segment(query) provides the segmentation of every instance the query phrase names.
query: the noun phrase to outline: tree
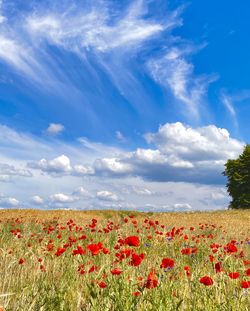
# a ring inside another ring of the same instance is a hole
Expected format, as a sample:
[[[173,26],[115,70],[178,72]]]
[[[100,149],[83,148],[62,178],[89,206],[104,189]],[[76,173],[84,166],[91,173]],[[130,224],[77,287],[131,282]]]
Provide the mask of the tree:
[[[236,209],[250,209],[250,146],[248,143],[244,149],[242,154],[238,158],[234,160],[229,159],[225,165],[225,170],[223,173],[224,176],[227,176],[228,180],[227,185],[227,190],[232,199],[230,203],[229,208]]]

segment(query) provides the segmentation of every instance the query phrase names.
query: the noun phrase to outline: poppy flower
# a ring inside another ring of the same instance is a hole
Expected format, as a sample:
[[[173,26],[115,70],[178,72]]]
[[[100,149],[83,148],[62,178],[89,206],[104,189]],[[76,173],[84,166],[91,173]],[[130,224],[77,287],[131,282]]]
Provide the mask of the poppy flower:
[[[100,288],[106,288],[107,286],[106,282],[102,281],[101,281],[97,283]]]
[[[137,292],[133,292],[133,296],[137,297],[138,295],[139,297],[140,293],[139,291],[135,291]]]
[[[20,258],[18,263],[21,265],[25,263],[25,260],[22,258]]]
[[[241,287],[245,289],[250,288],[250,281],[242,281],[241,283]]]
[[[86,253],[86,252],[81,246],[77,246],[77,249],[76,249],[72,251],[72,255],[79,255],[77,254],[82,255]]]
[[[129,263],[130,265],[135,266],[139,266],[144,258],[146,256],[143,253],[139,255],[135,253],[133,253],[131,257],[131,261]]]
[[[103,244],[99,242],[98,244],[89,244],[87,247],[87,248],[92,254],[92,256],[98,255],[100,250],[103,248]]]
[[[160,268],[170,268],[170,269],[174,267],[174,263],[175,263],[173,259],[168,258],[164,258],[163,260],[162,258],[162,264],[161,262]]]
[[[119,275],[123,272],[121,268],[115,268],[111,270],[111,273],[114,275]]]
[[[249,267],[246,271],[246,275],[249,276],[250,276],[250,269]]]
[[[92,266],[91,267],[88,272],[89,273],[91,273],[98,270],[98,267],[94,265]]]
[[[214,283],[212,278],[208,276],[204,276],[200,278],[199,282],[205,285],[206,286],[210,286],[214,284],[212,283]]]
[[[233,253],[237,252],[238,250],[236,246],[235,247],[234,243],[228,243],[225,248],[225,251],[230,254]]]
[[[225,271],[224,270],[222,267],[222,262],[217,262],[214,266],[217,274],[218,273]]]
[[[131,236],[127,237],[124,241],[124,244],[131,246],[139,247],[138,246],[140,245],[140,241],[138,237],[136,236]]]
[[[189,255],[193,252],[191,252],[191,248],[185,248],[181,250],[181,253],[184,255]]]
[[[231,279],[236,279],[241,275],[237,272],[231,272],[228,274]]]
[[[58,248],[56,254],[55,252],[55,256],[59,257],[60,256],[67,250],[64,248]]]
[[[156,275],[154,271],[151,271],[148,276],[145,284],[145,287],[149,289],[155,288],[157,286],[158,282]]]

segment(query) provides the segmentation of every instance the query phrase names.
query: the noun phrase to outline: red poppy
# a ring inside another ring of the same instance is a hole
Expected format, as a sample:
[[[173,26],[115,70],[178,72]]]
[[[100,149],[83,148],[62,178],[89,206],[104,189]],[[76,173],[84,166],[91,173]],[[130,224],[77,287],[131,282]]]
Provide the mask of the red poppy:
[[[127,237],[124,241],[124,244],[131,246],[139,247],[138,246],[140,245],[140,241],[138,237],[136,236],[131,236]]]
[[[162,264],[161,262],[160,268],[170,268],[170,269],[174,267],[174,263],[175,263],[173,259],[168,258],[164,258],[163,260],[162,258]]]
[[[237,272],[231,272],[228,274],[231,279],[236,279],[241,275]]]
[[[250,288],[250,281],[242,281],[241,283],[241,287],[245,289]]]
[[[64,248],[58,248],[56,254],[55,252],[55,256],[60,256],[67,250]]]
[[[25,260],[22,258],[20,258],[18,263],[21,265],[25,263]]]
[[[233,244],[235,243],[228,243],[225,248],[226,252],[229,253],[234,253],[238,251],[237,247]]]
[[[134,292],[133,291],[133,296],[137,296],[136,297],[140,295],[140,292],[138,291]],[[1,310],[0,309],[0,311],[1,311]]]
[[[250,269],[249,267],[246,271],[246,275],[249,276],[250,276]]]
[[[93,265],[93,267],[92,265],[88,272],[91,273],[98,270],[98,266]]]
[[[100,250],[103,248],[103,244],[99,242],[98,244],[89,244],[87,247],[87,248],[92,254],[92,256],[98,255]]]
[[[157,286],[158,282],[156,275],[154,271],[151,271],[148,276],[145,284],[145,287],[149,289],[155,288]]]
[[[82,255],[86,253],[86,252],[81,246],[77,246],[77,249],[76,249],[72,251],[72,255],[79,255],[77,254]]]
[[[213,279],[211,277],[207,276],[202,276],[204,277],[200,278],[199,282],[205,285],[205,286],[209,286],[213,285]]]
[[[181,250],[181,253],[184,255],[190,255],[191,253],[191,248],[185,248]]]
[[[217,273],[225,271],[224,270],[222,267],[222,262],[219,262],[214,265],[216,272]]]
[[[119,275],[123,272],[121,268],[115,268],[111,270],[111,273],[114,275]]]
[[[133,253],[131,257],[131,261],[129,263],[130,265],[135,266],[139,266],[144,258],[146,256],[143,253],[139,255],[135,253]]]
[[[104,288],[108,286],[107,285],[106,282],[102,281],[101,281],[97,283],[100,288]]]

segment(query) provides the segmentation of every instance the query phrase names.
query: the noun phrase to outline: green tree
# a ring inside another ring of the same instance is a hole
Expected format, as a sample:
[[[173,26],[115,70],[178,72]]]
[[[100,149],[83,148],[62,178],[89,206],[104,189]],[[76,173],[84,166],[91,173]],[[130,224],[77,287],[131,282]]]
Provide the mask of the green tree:
[[[234,160],[229,159],[225,165],[225,170],[223,173],[224,176],[227,176],[228,181],[227,182],[227,190],[229,194],[232,198],[229,208],[236,209],[250,209],[250,146],[248,143],[244,149],[242,154],[238,158]]]

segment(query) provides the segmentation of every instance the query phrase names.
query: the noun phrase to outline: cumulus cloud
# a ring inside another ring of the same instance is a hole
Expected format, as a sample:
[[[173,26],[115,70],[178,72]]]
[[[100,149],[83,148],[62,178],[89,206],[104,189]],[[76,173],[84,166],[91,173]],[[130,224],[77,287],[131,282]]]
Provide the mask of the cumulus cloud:
[[[13,176],[26,177],[32,177],[32,174],[30,170],[23,168],[13,166],[15,165],[11,165],[4,163],[0,163],[0,181],[9,181],[11,180]]]
[[[73,196],[62,193],[55,193],[57,194],[50,195],[50,197],[49,198],[51,203],[71,203],[75,201],[77,199]]]
[[[43,205],[44,203],[44,199],[41,197],[37,195],[33,196],[31,199],[31,203],[37,205]]]
[[[69,157],[65,156],[66,155],[62,155],[50,160],[44,159],[44,158],[38,161],[29,162],[27,165],[31,168],[36,169],[40,169],[40,170],[49,174],[53,176],[59,176],[66,175],[81,176],[90,175],[94,172],[92,167],[83,165],[76,165],[72,166]]]
[[[4,208],[11,208],[18,207],[20,203],[16,198],[12,197],[4,196],[5,195],[0,195],[0,206]]]
[[[117,201],[119,200],[118,196],[114,193],[110,191],[102,190],[104,191],[98,191],[96,195],[96,196],[99,200],[106,201]]]
[[[80,186],[81,187],[77,187],[72,193],[72,195],[77,197],[84,198],[89,198],[93,197],[90,192],[86,189],[84,187]]]
[[[46,128],[46,133],[50,135],[56,136],[57,135],[64,131],[64,126],[62,124],[54,123],[50,123],[47,129]]]
[[[28,163],[28,166],[31,168],[35,169],[39,169],[45,172],[57,174],[64,173],[68,173],[72,171],[72,166],[71,168],[70,160],[67,156],[63,155],[60,156],[55,158],[51,160],[42,159],[37,162],[32,162]]]
[[[160,127],[157,133],[149,133],[145,135],[147,142],[154,145],[157,149],[145,149],[139,148],[132,152],[125,152],[118,157],[114,158],[105,158],[96,160],[94,164],[96,173],[106,176],[139,176],[149,180],[162,181],[183,181],[205,183],[224,183],[221,173],[224,169],[223,164],[230,158],[236,158],[242,151],[244,144],[236,139],[231,138],[228,131],[212,125],[194,128],[178,122],[176,123],[168,123]]]

